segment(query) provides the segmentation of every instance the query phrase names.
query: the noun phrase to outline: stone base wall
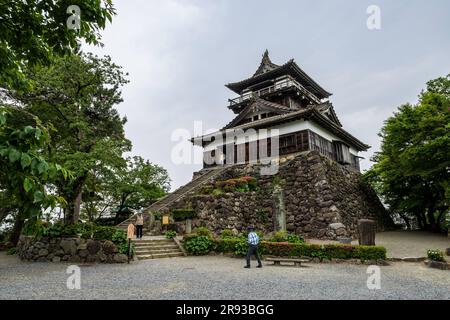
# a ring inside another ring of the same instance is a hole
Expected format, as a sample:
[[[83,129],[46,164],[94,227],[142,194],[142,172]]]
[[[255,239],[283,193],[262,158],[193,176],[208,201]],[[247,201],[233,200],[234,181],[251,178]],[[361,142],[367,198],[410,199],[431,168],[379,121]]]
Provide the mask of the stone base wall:
[[[193,220],[193,228],[200,226],[205,226],[217,233],[224,229],[234,230],[236,233],[244,231],[248,225],[254,225],[258,230],[268,233],[281,229],[280,220],[280,212],[284,212],[286,230],[309,238],[326,239],[336,239],[340,237],[358,237],[357,223],[358,219],[374,219],[377,223],[379,230],[392,225],[392,221],[372,188],[362,180],[361,174],[336,163],[322,156],[317,151],[311,151],[281,159],[277,175],[260,175],[261,166],[257,164],[240,165],[231,167],[223,172],[216,180],[223,180],[245,176],[253,176],[258,180],[259,191],[242,193],[238,192],[231,192],[218,195],[201,195],[198,190],[174,203],[171,208],[184,208],[191,207],[197,212],[198,218]],[[184,231],[184,223],[178,223],[180,231]]]
[[[38,239],[28,236],[21,236],[17,248],[18,255],[22,260],[43,262],[46,261],[57,262],[64,261],[76,263],[124,263],[128,261],[127,255],[119,253],[117,247],[113,242],[108,240],[104,241],[76,238],[42,238]]]

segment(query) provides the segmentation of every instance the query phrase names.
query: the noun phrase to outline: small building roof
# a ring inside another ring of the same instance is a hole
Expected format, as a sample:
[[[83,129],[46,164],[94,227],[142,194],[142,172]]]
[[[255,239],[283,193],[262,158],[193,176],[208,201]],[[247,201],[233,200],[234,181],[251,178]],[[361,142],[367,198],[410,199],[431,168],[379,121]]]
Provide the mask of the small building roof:
[[[272,62],[269,57],[268,51],[266,50],[262,58],[260,65],[252,77],[245,79],[241,81],[227,84],[225,86],[236,93],[241,94],[243,90],[254,84],[273,79],[285,75],[290,75],[300,83],[308,90],[314,94],[320,99],[327,98],[333,94],[329,93],[310,77],[295,63],[293,58],[283,65],[277,65]]]

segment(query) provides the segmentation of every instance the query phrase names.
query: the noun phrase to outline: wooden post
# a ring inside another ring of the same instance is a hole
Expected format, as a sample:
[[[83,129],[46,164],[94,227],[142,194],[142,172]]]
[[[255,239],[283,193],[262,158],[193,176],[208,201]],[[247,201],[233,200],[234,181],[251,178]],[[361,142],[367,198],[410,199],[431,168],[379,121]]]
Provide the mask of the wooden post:
[[[130,262],[131,246],[131,240],[129,237],[128,242],[128,265]]]
[[[366,245],[371,246],[375,245],[376,221],[365,219],[361,219],[359,220],[358,221],[359,241],[359,245]]]
[[[135,227],[134,225],[130,223],[127,228],[128,247],[128,264],[130,263],[131,245],[131,239],[134,237],[135,233]]]

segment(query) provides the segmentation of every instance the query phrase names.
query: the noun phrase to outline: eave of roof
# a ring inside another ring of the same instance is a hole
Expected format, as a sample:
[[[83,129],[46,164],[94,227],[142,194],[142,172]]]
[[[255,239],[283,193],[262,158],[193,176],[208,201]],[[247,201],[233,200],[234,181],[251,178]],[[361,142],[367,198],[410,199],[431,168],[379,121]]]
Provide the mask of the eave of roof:
[[[254,101],[247,105],[237,116],[221,129],[222,130],[231,128],[237,123],[243,119],[250,109],[251,109],[256,106],[260,106],[264,109],[265,109],[276,112],[282,113],[286,113],[291,111],[292,110],[283,105],[272,102],[259,98],[253,98]]]
[[[298,118],[309,119],[316,122],[334,133],[345,142],[355,147],[359,151],[365,151],[371,147],[364,143],[346,131],[338,125],[323,115],[318,110],[313,107],[309,107],[304,109],[277,116],[275,116],[255,121],[237,126],[230,129],[222,130],[204,136],[192,138],[191,142],[201,138],[214,136],[220,133],[224,133],[228,130],[233,130],[253,128],[256,129],[266,127],[270,124],[280,123],[297,120]]]
[[[242,93],[241,92],[252,84],[258,82],[278,76],[288,74],[301,81],[298,81],[304,85],[308,84],[311,88],[313,92],[320,98],[327,98],[333,94],[328,92],[310,77],[291,59],[286,63],[271,70],[264,73],[258,74],[251,77],[238,82],[231,83],[224,85],[228,88],[238,94]]]

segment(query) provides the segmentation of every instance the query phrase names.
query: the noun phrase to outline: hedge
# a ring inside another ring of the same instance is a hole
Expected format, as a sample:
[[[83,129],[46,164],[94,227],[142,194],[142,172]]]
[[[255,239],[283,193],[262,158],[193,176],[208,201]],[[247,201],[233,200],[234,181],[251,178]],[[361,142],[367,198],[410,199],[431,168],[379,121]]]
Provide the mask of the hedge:
[[[260,253],[263,254],[275,256],[292,257],[316,257],[322,260],[325,259],[359,259],[363,261],[372,260],[382,260],[386,259],[386,248],[379,246],[358,246],[334,244],[321,245],[315,244],[302,244],[282,242],[269,242],[263,241],[260,245]],[[214,245],[212,250],[216,252],[231,253],[236,253],[237,245],[246,239],[232,238],[227,239],[218,239],[214,240]]]

